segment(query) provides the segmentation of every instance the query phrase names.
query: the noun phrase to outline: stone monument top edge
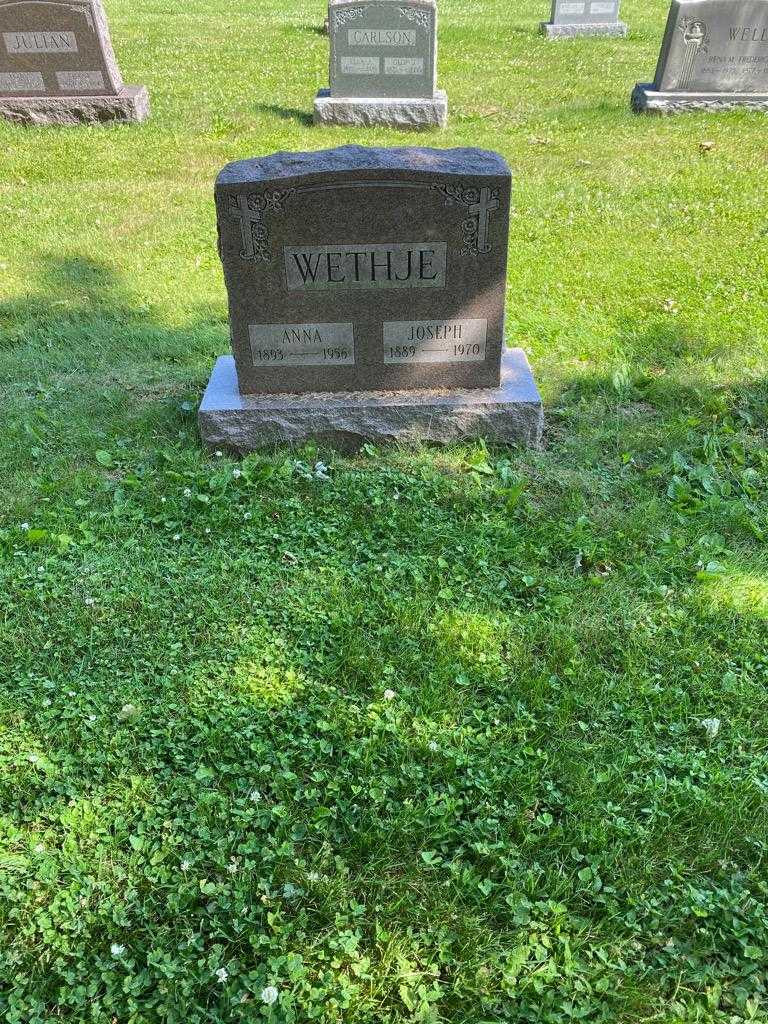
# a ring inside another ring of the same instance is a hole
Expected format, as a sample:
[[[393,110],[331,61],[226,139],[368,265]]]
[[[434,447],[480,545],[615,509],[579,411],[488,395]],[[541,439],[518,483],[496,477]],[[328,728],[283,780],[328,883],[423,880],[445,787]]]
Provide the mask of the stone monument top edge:
[[[473,147],[442,149],[427,147],[368,147],[356,145],[346,145],[332,149],[302,152],[280,152],[268,156],[232,162],[222,169],[216,180],[216,187],[239,185],[283,178],[287,179],[322,173],[336,173],[374,171],[407,171],[428,173],[465,175],[469,177],[486,176],[509,176],[511,172],[506,160],[497,152]]]

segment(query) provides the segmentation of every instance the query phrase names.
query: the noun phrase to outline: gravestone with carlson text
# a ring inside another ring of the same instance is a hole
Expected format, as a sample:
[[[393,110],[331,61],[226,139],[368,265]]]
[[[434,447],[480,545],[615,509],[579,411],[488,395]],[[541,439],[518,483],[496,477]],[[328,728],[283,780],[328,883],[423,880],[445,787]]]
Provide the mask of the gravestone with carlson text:
[[[437,12],[435,0],[331,0],[329,8],[330,64],[330,88],[320,91],[315,101],[315,122],[319,124],[383,124],[404,128],[445,127],[447,119],[447,98],[445,92],[437,89]]]
[[[620,0],[552,0],[551,21],[542,24],[541,28],[549,39],[562,39],[580,36],[605,36],[622,37],[627,34],[627,25],[619,19]]]
[[[350,146],[312,153],[287,153],[229,164],[220,174],[215,187],[220,251],[228,294],[232,355],[219,358],[200,410],[201,434],[208,445],[244,451],[269,443],[320,438],[346,446],[390,438],[419,438],[445,442],[473,436],[538,443],[541,431],[542,407],[523,352],[504,348],[504,327],[511,174],[502,156],[485,150],[383,149]]]
[[[149,100],[146,88],[124,85],[113,50],[105,14],[101,0],[0,0],[0,116],[23,123],[44,124],[72,124],[80,122],[113,120],[142,121],[149,115]]]
[[[638,112],[674,113],[688,110],[746,108],[768,110],[768,0],[674,0],[670,10],[654,82],[637,84],[632,95],[632,106]]]

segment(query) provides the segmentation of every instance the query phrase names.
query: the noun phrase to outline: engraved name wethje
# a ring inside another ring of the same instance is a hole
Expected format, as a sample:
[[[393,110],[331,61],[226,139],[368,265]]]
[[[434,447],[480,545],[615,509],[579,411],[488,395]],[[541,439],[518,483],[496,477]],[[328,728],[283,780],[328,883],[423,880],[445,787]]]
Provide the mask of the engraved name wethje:
[[[385,322],[383,326],[383,350],[385,364],[482,362],[486,359],[487,341],[487,319],[467,319],[439,320]]]
[[[38,72],[5,72],[0,74],[0,91],[24,94],[43,92],[45,91],[45,85],[43,75]]]
[[[354,329],[352,323],[302,323],[298,324],[249,324],[249,334],[252,357],[254,366],[273,366],[277,367],[335,365],[354,365]]]
[[[447,242],[415,242],[411,243],[368,244],[325,246],[284,247],[285,274],[288,288],[294,290],[344,288],[348,289],[375,288],[441,288],[445,286]]]
[[[392,28],[393,29],[369,29],[356,28],[348,30],[348,45],[353,46],[415,46],[417,41],[417,32],[413,30]]]
[[[3,36],[6,49],[9,55],[38,53],[78,53],[76,37],[74,32],[52,31],[20,32],[3,32]]]

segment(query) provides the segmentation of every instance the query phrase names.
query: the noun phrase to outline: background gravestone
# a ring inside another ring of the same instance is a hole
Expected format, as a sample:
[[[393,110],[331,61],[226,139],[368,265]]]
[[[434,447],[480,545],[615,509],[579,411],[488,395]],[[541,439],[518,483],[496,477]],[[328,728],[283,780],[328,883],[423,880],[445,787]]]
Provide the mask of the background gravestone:
[[[19,122],[69,124],[84,121],[114,120],[139,121],[148,117],[149,101],[146,87],[124,86],[115,57],[101,0],[0,0],[0,115]]]
[[[673,113],[686,110],[743,107],[768,110],[768,0],[674,0],[670,10],[654,83],[636,85],[632,98],[632,107],[639,112]]]
[[[578,36],[605,36],[622,37],[627,34],[627,25],[619,19],[620,0],[552,0],[551,20],[540,27],[549,39],[572,38]]]
[[[436,87],[437,47],[437,13],[435,0],[332,0],[329,6],[330,64],[330,89],[320,91],[315,102],[315,123],[382,124],[408,128],[445,126],[447,119],[447,96]]]
[[[228,165],[217,178],[216,197],[220,250],[229,300],[230,328],[234,356],[219,359],[200,410],[201,433],[207,443],[243,451],[269,443],[322,438],[345,446],[371,439],[415,437],[447,442],[470,435],[537,443],[541,432],[542,408],[523,352],[505,349],[504,325],[511,175],[503,157],[485,150],[377,149],[349,146],[315,153],[285,153]]]

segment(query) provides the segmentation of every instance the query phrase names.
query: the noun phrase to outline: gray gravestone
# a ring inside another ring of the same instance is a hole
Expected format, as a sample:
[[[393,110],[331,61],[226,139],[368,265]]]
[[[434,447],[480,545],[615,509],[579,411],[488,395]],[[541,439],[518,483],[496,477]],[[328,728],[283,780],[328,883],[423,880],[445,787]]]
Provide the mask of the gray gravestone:
[[[124,85],[117,65],[101,0],[0,0],[0,115],[15,121],[39,124],[70,124],[85,121],[121,120],[140,121],[148,116],[149,102],[146,88]]]
[[[315,123],[350,124],[385,124],[405,128],[444,127],[447,120],[447,96],[436,87],[437,47],[437,13],[435,0],[331,0],[329,8],[330,62],[330,90],[320,90],[315,102]]]
[[[627,25],[619,19],[620,0],[552,0],[551,20],[540,27],[549,39],[573,38],[579,36],[603,36],[622,37],[627,34]]]
[[[220,358],[200,410],[201,433],[206,443],[243,451],[269,443],[319,437],[346,446],[369,439],[408,437],[445,441],[482,434],[497,440],[539,441],[542,418],[541,404],[523,353],[504,349],[504,321],[511,176],[500,155],[479,149],[371,149],[349,146],[314,153],[287,153],[230,164],[217,178],[216,195],[220,251],[229,300],[230,328],[234,356]]]
[[[631,103],[636,111],[668,113],[699,109],[725,109],[739,107],[768,110],[768,0],[674,0],[671,6],[654,83],[636,85]]]

